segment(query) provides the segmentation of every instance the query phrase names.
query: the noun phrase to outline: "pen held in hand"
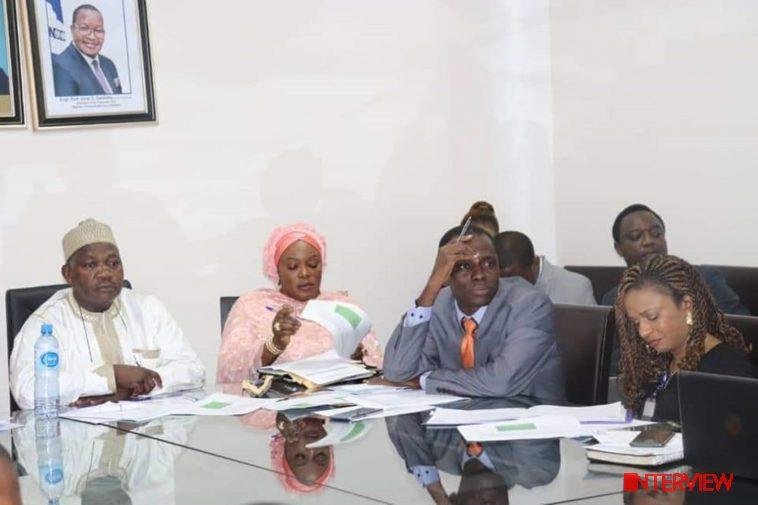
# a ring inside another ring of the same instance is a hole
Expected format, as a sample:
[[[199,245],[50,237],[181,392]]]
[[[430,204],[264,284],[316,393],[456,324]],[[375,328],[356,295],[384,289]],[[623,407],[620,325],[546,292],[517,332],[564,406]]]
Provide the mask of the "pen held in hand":
[[[464,224],[462,229],[456,241],[456,242],[460,242],[462,238],[466,235],[470,226],[472,218],[469,216]]]
[[[277,309],[273,307],[269,306],[265,306],[265,309],[271,312],[277,312],[282,309]],[[302,321],[302,320],[299,316],[291,315],[296,319]]]

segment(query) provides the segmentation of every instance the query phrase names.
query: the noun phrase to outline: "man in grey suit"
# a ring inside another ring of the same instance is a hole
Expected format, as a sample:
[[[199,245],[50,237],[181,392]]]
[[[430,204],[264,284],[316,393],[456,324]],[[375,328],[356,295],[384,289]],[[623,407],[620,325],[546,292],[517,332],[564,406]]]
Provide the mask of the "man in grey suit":
[[[55,96],[109,95],[122,93],[122,89],[115,64],[108,58],[100,54],[105,38],[105,33],[103,16],[97,8],[89,4],[84,4],[79,6],[74,10],[71,28],[72,42],[61,54],[53,55],[53,71]]]
[[[507,231],[499,234],[495,237],[495,247],[498,255],[501,277],[522,277],[548,296],[553,303],[581,305],[597,305],[590,280],[584,276],[567,270],[561,267],[553,265],[544,257],[535,255],[533,244],[527,235],[517,231]]]
[[[432,273],[414,307],[406,313],[392,335],[386,348],[383,367],[386,380],[421,388],[430,393],[443,393],[479,397],[501,397],[524,395],[561,402],[566,397],[560,357],[554,333],[552,304],[546,296],[520,278],[499,279],[498,261],[492,237],[479,227],[471,227],[468,235],[459,240],[462,226],[450,230],[443,236]]]

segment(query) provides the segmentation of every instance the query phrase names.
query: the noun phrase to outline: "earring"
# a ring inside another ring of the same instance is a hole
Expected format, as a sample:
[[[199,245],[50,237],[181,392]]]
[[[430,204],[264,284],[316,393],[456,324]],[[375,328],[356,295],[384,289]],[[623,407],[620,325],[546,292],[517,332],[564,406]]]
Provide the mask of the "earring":
[[[693,324],[693,317],[691,311],[688,311],[686,315],[686,323],[688,326],[692,326]]]

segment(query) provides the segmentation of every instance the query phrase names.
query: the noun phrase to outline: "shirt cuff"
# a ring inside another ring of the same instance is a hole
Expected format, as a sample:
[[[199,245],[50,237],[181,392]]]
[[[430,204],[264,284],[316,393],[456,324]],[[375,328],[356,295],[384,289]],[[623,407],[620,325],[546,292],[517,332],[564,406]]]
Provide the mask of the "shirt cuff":
[[[419,382],[420,388],[424,391],[426,391],[426,382],[427,378],[431,372],[432,371],[428,371],[419,376]]]
[[[423,323],[427,322],[431,319],[432,309],[431,307],[413,307],[407,311],[403,323],[403,327],[413,327]]]
[[[413,474],[419,484],[426,487],[436,482],[440,482],[439,470],[434,466],[415,466],[410,469],[412,474]]]

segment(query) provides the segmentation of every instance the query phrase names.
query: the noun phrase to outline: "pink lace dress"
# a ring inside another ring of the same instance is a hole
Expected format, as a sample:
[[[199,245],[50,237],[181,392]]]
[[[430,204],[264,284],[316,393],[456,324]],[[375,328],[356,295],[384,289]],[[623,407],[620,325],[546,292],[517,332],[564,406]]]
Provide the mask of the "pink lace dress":
[[[261,358],[265,341],[272,333],[272,322],[276,312],[285,305],[293,306],[295,316],[300,314],[306,303],[295,300],[273,289],[260,289],[242,296],[237,300],[231,310],[224,327],[219,355],[216,383],[236,383],[255,376],[255,370],[261,366]],[[282,354],[276,358],[275,363],[282,363],[301,359],[322,353],[334,347],[334,341],[328,330],[313,322],[302,319],[300,329],[291,338],[290,343]],[[369,332],[362,342],[365,351],[364,360],[368,365],[381,366],[383,354],[377,339],[373,332]],[[346,294],[339,292],[321,293],[319,300],[353,303]]]

